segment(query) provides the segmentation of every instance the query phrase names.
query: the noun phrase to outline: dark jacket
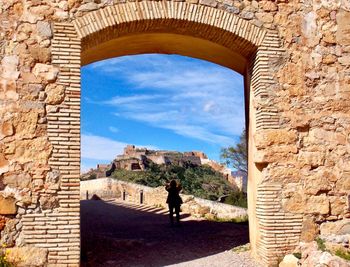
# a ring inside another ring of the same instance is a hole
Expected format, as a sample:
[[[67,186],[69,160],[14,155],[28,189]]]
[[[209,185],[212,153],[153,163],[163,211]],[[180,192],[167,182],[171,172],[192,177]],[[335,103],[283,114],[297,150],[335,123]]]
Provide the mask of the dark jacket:
[[[182,189],[181,186],[174,187],[166,186],[166,191],[167,189],[168,193],[166,204],[167,202],[170,205],[181,205],[183,202],[180,196],[179,197],[179,193],[181,190]]]

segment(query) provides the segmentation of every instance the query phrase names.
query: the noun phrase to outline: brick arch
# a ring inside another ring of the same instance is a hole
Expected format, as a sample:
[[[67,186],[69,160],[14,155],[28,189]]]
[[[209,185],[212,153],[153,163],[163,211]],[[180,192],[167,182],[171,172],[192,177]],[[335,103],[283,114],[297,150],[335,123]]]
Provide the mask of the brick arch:
[[[144,1],[111,6],[89,13],[84,16],[73,21],[74,27],[82,44],[82,64],[87,64],[99,60],[129,54],[137,54],[151,52],[182,54],[209,60],[236,70],[243,74],[249,58],[253,55],[264,39],[267,31],[259,28],[239,17],[219,9],[180,2],[148,2]],[[232,58],[230,62],[223,56],[228,54]],[[157,48],[151,43],[157,43]]]
[[[64,221],[68,215],[74,220],[72,231],[57,232],[57,239],[48,245],[39,233],[26,237],[32,244],[66,248],[72,254],[61,254],[53,249],[49,257],[50,263],[65,264],[77,262],[79,251],[70,249],[72,245],[68,236],[72,233],[72,240],[78,241],[77,230],[79,226],[78,204],[74,201],[79,195],[80,149],[80,65],[114,56],[151,52],[174,53],[202,58],[237,70],[245,76],[247,115],[249,119],[249,194],[250,237],[254,253],[268,265],[276,264],[279,256],[293,248],[297,244],[301,226],[301,216],[283,212],[278,196],[281,190],[281,185],[264,182],[263,167],[264,147],[257,148],[253,137],[256,133],[279,129],[280,118],[275,104],[273,87],[277,85],[274,79],[271,64],[281,58],[284,52],[281,47],[280,40],[276,31],[262,29],[235,15],[215,8],[180,2],[165,1],[161,2],[151,2],[144,1],[113,5],[91,12],[70,22],[55,23],[52,47],[53,64],[59,68],[59,75],[56,83],[64,88],[65,94],[64,102],[48,109],[48,137],[53,146],[53,152],[49,162],[52,168],[60,171],[62,182],[60,194],[60,207],[57,211],[38,215],[39,221],[46,223]],[[201,53],[197,53],[188,43],[196,42],[207,47]],[[156,42],[146,48],[142,45],[131,47],[131,41],[141,44],[144,38]],[[183,46],[173,45],[176,38],[180,38]],[[27,222],[37,221],[36,215],[30,215]],[[228,63],[227,59],[232,58],[236,59]],[[109,49],[118,47],[114,52]],[[293,228],[292,232],[285,231]]]

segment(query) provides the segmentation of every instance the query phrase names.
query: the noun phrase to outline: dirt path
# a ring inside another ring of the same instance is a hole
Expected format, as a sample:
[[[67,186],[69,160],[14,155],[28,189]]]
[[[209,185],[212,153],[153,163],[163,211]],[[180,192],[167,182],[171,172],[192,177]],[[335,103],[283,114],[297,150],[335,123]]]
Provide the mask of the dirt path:
[[[182,219],[182,227],[169,227],[168,216],[165,210],[144,206],[133,205],[112,201],[97,201],[89,200],[81,202],[82,259],[83,266],[126,267],[136,267],[179,266],[221,266],[258,266],[250,261],[248,253],[236,254],[228,250],[248,242],[248,224],[219,223],[195,219],[185,215]]]

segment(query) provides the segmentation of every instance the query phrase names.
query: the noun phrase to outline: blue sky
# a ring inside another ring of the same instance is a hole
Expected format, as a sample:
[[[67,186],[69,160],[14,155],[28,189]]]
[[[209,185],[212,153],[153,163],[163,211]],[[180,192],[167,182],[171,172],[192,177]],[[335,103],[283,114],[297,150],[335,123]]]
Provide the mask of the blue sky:
[[[243,76],[229,69],[206,61],[175,55],[146,54],[140,55],[120,57],[97,62],[83,67],[82,72],[81,134],[82,140],[82,171],[96,166],[97,163],[108,163],[118,155],[127,144],[158,149],[182,151],[203,151],[212,159],[219,161],[220,148],[235,144],[239,140],[239,136],[244,126],[244,107]]]

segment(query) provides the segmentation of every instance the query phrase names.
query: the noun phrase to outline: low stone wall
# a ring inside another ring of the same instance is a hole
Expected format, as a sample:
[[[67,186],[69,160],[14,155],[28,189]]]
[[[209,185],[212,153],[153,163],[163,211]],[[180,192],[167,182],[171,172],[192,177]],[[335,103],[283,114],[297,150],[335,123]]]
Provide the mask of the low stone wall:
[[[110,178],[103,178],[86,181],[80,181],[80,193],[81,199],[90,199],[94,194],[103,199],[107,199],[114,198],[132,203],[144,204],[164,207],[165,209],[167,206],[166,201],[167,193],[164,187],[153,188]],[[189,195],[181,194],[184,203],[181,207],[183,212],[188,213],[194,216],[203,217],[222,219],[226,220],[242,218],[240,219],[247,218],[247,209],[204,199],[199,198]]]

